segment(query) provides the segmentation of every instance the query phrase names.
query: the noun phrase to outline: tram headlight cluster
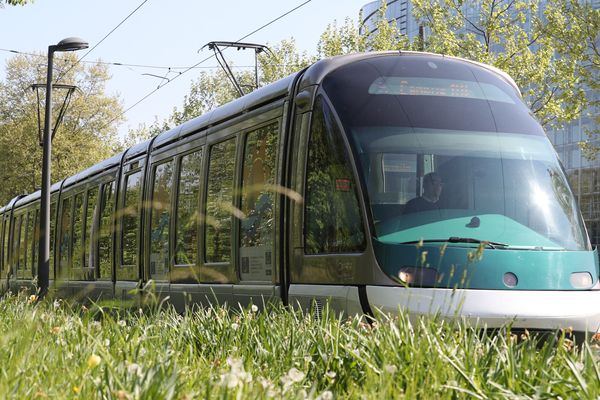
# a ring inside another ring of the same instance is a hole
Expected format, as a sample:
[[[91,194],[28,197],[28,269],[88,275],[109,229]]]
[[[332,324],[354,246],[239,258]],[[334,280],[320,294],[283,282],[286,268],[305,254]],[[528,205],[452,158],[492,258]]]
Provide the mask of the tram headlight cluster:
[[[579,289],[588,288],[592,287],[593,279],[589,272],[575,272],[570,275],[570,282],[573,287]]]
[[[405,266],[400,268],[398,275],[399,280],[404,284],[411,286],[435,286],[437,279],[437,271],[432,268],[415,267],[409,266]]]

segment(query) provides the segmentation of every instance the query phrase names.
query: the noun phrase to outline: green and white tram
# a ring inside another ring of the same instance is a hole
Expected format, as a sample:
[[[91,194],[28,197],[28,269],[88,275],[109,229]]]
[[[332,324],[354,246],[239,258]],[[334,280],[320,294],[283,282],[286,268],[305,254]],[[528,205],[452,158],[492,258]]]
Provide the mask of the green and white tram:
[[[329,301],[334,309],[348,313],[393,312],[403,309],[414,315],[438,313],[447,317],[459,316],[497,326],[511,320],[515,328],[552,329],[567,327],[596,334],[600,327],[599,255],[592,249],[576,203],[557,155],[509,76],[492,67],[462,59],[425,53],[385,52],[343,56],[320,61],[299,72],[194,119],[52,186],[51,205],[51,285],[59,294],[130,298],[133,289],[152,288],[175,304],[219,302],[242,305],[275,301],[307,307]],[[37,231],[40,193],[13,200],[2,209],[1,256],[3,288],[31,287],[37,271]]]

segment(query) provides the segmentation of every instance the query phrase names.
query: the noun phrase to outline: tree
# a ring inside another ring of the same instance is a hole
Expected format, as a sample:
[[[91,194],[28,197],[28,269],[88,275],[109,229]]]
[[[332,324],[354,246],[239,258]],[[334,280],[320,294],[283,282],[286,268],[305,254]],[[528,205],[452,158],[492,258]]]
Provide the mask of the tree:
[[[542,14],[539,8],[540,0],[518,0],[507,2],[494,0],[472,1],[441,0],[432,2],[424,0],[413,0],[414,14],[428,33],[424,45],[427,51],[462,57],[496,66],[511,75],[521,89],[524,99],[542,125],[547,128],[559,127],[576,119],[587,106],[588,100],[581,84],[580,54],[556,46],[556,36],[560,34],[561,27],[557,24],[547,24],[545,16],[554,14],[560,2],[549,2]],[[581,22],[573,19],[570,23],[573,30],[583,29]],[[470,15],[467,10],[478,10]]]
[[[5,3],[9,5],[15,6],[16,5],[25,5],[34,1],[32,0],[0,0],[0,8],[4,6]]]
[[[80,89],[74,94],[61,125],[53,141],[52,162],[52,181],[54,182],[74,174],[112,155],[117,145],[116,134],[117,125],[121,120],[122,107],[118,98],[105,94],[105,84],[109,77],[107,67],[103,65],[94,65],[87,67],[82,64],[76,64],[76,56],[70,53],[66,53],[55,62],[55,81],[60,77],[60,83],[74,84]],[[41,55],[32,56],[18,55],[8,61],[6,80],[0,83],[0,180],[4,183],[0,189],[0,201],[3,205],[16,194],[29,193],[39,188],[41,180],[41,163],[42,151],[38,137],[37,98],[30,85],[37,83],[46,83],[45,57]],[[54,89],[53,122],[56,119],[64,93],[59,89]],[[40,96],[42,100],[41,113],[43,120],[45,93],[42,89]]]

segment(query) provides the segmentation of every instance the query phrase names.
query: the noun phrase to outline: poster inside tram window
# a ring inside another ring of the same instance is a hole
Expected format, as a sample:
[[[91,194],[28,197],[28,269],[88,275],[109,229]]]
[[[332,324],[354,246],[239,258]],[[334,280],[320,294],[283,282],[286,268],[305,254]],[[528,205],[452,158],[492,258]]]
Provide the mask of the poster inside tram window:
[[[273,259],[272,261],[273,252],[271,246],[258,246],[254,247],[240,247],[240,277],[242,280],[255,281],[272,281],[273,269]]]

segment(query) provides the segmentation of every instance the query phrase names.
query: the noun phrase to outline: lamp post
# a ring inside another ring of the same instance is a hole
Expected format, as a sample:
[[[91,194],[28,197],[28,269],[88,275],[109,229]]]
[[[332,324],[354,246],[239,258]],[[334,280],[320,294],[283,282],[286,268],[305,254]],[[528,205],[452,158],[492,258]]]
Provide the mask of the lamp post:
[[[62,52],[73,51],[88,48],[88,43],[79,38],[74,37],[70,37],[60,41],[59,44],[48,46],[48,60],[46,90],[45,113],[43,140],[43,152],[41,197],[39,229],[40,238],[39,243],[38,274],[38,283],[39,297],[42,298],[46,295],[49,287],[49,276],[50,264],[49,260],[50,252],[50,234],[49,230],[50,224],[50,198],[51,176],[51,144],[52,136],[51,132],[52,96],[53,58],[55,52]]]

